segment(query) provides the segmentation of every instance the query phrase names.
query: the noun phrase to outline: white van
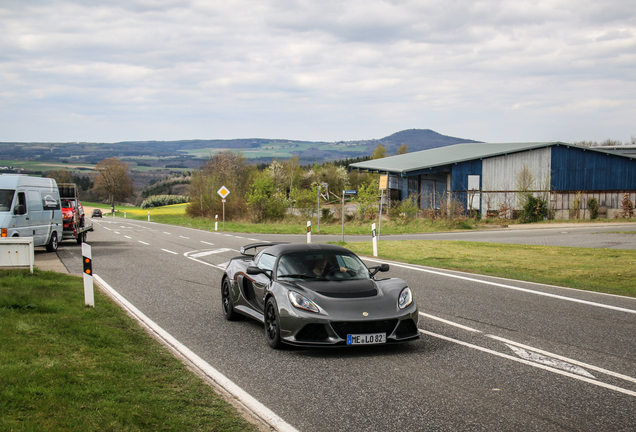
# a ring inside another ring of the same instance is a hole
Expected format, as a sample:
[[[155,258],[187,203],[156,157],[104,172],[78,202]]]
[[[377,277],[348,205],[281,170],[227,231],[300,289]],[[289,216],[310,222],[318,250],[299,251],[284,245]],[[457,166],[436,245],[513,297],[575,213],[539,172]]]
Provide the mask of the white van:
[[[0,179],[0,237],[33,237],[35,246],[45,246],[48,251],[53,252],[57,250],[58,242],[62,240],[63,230],[63,222],[59,192],[55,179],[33,177],[15,174],[1,174]]]

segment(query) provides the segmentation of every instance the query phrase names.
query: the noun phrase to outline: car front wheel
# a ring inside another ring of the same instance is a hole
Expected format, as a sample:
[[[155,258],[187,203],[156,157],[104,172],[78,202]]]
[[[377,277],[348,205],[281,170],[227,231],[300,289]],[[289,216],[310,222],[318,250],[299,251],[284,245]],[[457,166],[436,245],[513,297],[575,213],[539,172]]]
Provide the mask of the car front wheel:
[[[270,347],[274,349],[278,349],[282,347],[282,344],[280,336],[280,324],[277,305],[275,299],[271,296],[267,301],[265,309],[265,315],[264,319],[265,323],[265,332],[267,341]]]
[[[224,279],[222,283],[222,305],[224,316],[228,321],[233,321],[238,319],[239,317],[238,313],[234,310],[233,303],[231,296],[230,283],[228,279]]]

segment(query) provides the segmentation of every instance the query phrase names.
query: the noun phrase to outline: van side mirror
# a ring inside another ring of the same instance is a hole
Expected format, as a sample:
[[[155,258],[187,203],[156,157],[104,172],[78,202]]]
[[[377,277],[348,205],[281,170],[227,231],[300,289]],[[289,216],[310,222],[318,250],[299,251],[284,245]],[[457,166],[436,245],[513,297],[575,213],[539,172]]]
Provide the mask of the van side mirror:
[[[14,215],[22,215],[26,214],[26,206],[22,204],[18,204],[14,209]]]

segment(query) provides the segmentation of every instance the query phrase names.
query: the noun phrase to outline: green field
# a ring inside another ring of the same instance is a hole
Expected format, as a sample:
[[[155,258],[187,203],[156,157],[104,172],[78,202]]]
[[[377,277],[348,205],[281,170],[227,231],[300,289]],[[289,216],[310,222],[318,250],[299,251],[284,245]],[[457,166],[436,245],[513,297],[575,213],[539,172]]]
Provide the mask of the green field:
[[[264,144],[257,148],[243,148],[239,149],[245,158],[251,159],[260,158],[270,158],[287,159],[298,153],[304,152],[310,148],[316,148],[320,150],[342,152],[352,154],[348,157],[357,157],[367,152],[366,145],[358,144],[320,143],[284,143],[276,142],[269,144]],[[225,148],[206,148],[202,149],[188,150],[185,153],[200,158],[205,158],[216,153],[224,151],[237,151],[237,149]]]
[[[95,290],[95,308],[84,307],[82,278],[37,270],[33,275],[27,270],[0,270],[0,386],[0,431],[256,431],[255,427],[248,423],[207,384],[189,370],[106,295]]]

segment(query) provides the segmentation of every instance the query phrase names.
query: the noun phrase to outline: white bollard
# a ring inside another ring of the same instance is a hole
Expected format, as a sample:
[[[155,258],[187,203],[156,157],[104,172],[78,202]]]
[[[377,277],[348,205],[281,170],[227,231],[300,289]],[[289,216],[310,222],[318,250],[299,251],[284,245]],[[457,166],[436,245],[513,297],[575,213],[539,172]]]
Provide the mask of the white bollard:
[[[124,212],[124,218],[127,218],[126,212]]]
[[[148,211],[148,221],[150,221],[150,211]]]
[[[83,269],[84,295],[85,293],[85,305],[93,307],[95,306],[94,301],[93,277],[92,266],[92,261],[91,246],[85,243],[82,243]]]
[[[311,243],[311,221],[307,221],[307,243]]]
[[[218,214],[216,214],[215,217],[215,231],[218,231]]]
[[[374,222],[372,225],[372,234],[373,252],[373,256],[376,257],[378,256],[378,249],[376,233],[376,225]]]

